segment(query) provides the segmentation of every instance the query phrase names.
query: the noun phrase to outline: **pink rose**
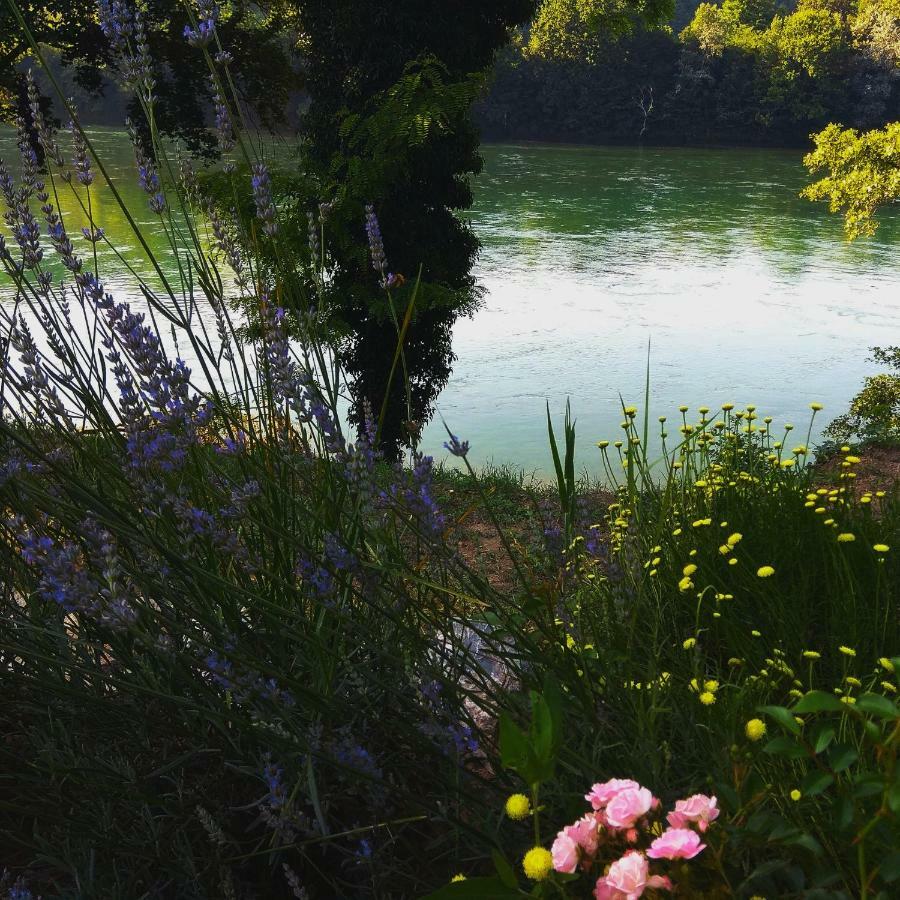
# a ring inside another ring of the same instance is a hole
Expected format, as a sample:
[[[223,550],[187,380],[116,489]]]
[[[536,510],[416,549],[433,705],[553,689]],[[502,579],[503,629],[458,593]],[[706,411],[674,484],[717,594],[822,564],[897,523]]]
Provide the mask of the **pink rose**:
[[[564,829],[565,833],[578,844],[586,855],[592,856],[596,853],[599,840],[597,819],[594,815],[588,814]]]
[[[579,845],[564,831],[560,831],[552,844],[551,851],[554,870],[563,873],[575,873],[579,860]]]
[[[700,794],[696,794],[684,800],[680,800],[676,802],[675,810],[667,815],[667,819],[670,825],[675,828],[683,828],[695,822],[701,833],[706,831],[710,823],[718,817],[720,811],[717,807],[717,798]]]
[[[640,785],[636,782],[630,779],[612,779],[604,783],[597,783],[593,785],[590,792],[585,795],[585,799],[590,802],[594,810],[602,810],[616,794],[623,790],[630,789],[639,789]]]
[[[698,855],[706,846],[694,830],[683,828],[668,828],[660,837],[653,841],[646,855],[652,859],[691,859]]]
[[[597,881],[594,891],[595,900],[638,900],[647,888],[671,890],[672,885],[669,879],[661,876],[649,876],[647,859],[641,852],[632,850],[611,865],[606,875]]]
[[[597,850],[599,840],[598,829],[598,823],[594,815],[590,814],[583,817],[573,824],[567,826],[558,833],[551,850],[555,870],[569,873],[574,872],[580,859],[588,865]]]
[[[653,805],[654,799],[650,791],[646,788],[638,787],[637,789],[627,788],[617,793],[609,802],[606,807],[605,814],[606,821],[609,827],[617,829],[630,829],[636,821],[648,812]]]

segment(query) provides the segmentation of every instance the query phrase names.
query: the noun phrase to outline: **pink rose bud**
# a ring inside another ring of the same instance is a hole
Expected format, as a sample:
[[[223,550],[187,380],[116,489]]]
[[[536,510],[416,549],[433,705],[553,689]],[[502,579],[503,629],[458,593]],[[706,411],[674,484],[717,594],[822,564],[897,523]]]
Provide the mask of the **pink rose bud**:
[[[695,823],[702,834],[706,831],[710,823],[719,816],[720,811],[717,807],[717,798],[700,794],[696,794],[684,800],[676,801],[675,811],[669,813],[667,819],[670,825],[675,828],[683,828]]]

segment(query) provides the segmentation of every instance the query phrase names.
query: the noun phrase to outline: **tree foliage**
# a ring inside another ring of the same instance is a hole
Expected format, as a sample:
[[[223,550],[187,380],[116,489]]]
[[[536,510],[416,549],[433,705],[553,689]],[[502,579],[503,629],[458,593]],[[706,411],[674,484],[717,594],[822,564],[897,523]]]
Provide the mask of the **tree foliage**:
[[[587,142],[732,143],[755,145],[807,145],[809,135],[834,120],[859,129],[878,128],[900,117],[900,19],[897,0],[803,0],[795,7],[777,0],[729,0],[677,6],[674,22],[686,23],[678,35],[668,29],[638,24],[623,33],[592,33],[578,17],[576,0],[545,5],[532,30],[500,64],[491,93],[481,108],[481,119],[491,138],[561,139]],[[545,17],[556,29],[537,32]],[[653,94],[652,111],[640,99]],[[543,52],[533,53],[536,41]]]
[[[404,349],[409,379],[408,405],[401,379],[394,378],[382,438],[388,452],[411,440],[432,411],[434,400],[449,376],[452,362],[451,331],[458,315],[472,310],[479,296],[470,270],[479,246],[471,228],[455,214],[473,203],[469,178],[481,171],[478,134],[469,114],[482,76],[509,38],[510,27],[527,22],[535,11],[535,0],[501,0],[452,6],[419,0],[359,4],[350,0],[304,0],[299,6],[304,55],[304,71],[311,102],[305,121],[309,164],[318,175],[324,199],[335,202],[325,238],[334,269],[330,296],[345,333],[343,359],[353,383],[356,402],[352,417],[361,425],[366,403],[377,412],[383,405],[398,335],[396,323],[415,296],[415,306]],[[376,210],[391,272],[402,274],[407,282],[390,293],[394,311],[364,253],[363,211],[369,202]]]
[[[282,122],[290,91],[300,84],[292,59],[293,31],[296,15],[289,3],[278,0],[261,5],[245,0],[234,0],[222,5],[217,30],[232,56],[241,97],[258,122],[273,128]],[[212,91],[208,83],[208,71],[204,59],[184,40],[183,31],[188,22],[188,10],[183,0],[143,0],[150,56],[154,61],[155,92],[160,101],[158,127],[167,134],[180,138],[194,152],[207,155],[214,153],[215,140],[209,130]],[[16,0],[35,41],[57,51],[63,64],[75,68],[77,85],[96,94],[104,90],[104,73],[112,62],[109,46],[100,28],[96,0]],[[29,41],[13,12],[12,5],[4,1],[0,6],[0,121],[10,121],[14,114],[25,112],[17,67],[30,53]],[[143,120],[136,100],[129,111],[137,123]]]
[[[900,444],[900,346],[872,348],[872,358],[894,370],[877,374],[866,378],[862,389],[851,401],[849,412],[832,421],[825,432],[828,437],[841,443],[855,439],[865,442]]]
[[[877,226],[874,216],[880,207],[897,202],[900,198],[900,122],[895,122],[882,129],[861,133],[854,129],[842,129],[838,124],[832,124],[814,136],[815,149],[805,157],[804,162],[812,174],[825,173],[823,177],[806,188],[802,194],[810,200],[827,201],[832,212],[844,215],[845,232],[850,239],[875,233]]]
[[[674,12],[674,0],[543,0],[532,24],[525,45],[527,53],[533,56],[549,58],[578,59],[591,54],[598,33],[608,38],[630,33],[641,23],[655,25],[665,22]]]

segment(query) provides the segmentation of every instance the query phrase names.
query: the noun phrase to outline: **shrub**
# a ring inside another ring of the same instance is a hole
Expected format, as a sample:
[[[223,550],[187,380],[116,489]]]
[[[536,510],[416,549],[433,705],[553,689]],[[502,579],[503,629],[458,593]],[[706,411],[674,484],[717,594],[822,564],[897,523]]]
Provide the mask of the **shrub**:
[[[887,372],[865,378],[863,389],[851,400],[850,411],[838,417],[827,427],[825,434],[837,442],[846,442],[854,439],[864,443],[894,444],[900,442],[900,375]],[[900,347],[874,348],[871,357],[900,373]]]

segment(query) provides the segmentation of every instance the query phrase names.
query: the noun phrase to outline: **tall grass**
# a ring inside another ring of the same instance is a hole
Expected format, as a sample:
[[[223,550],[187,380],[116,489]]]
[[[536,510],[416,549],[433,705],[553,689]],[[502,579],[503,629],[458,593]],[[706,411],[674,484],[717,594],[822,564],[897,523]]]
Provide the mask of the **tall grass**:
[[[766,804],[781,808],[801,764],[749,746],[742,729],[761,704],[789,704],[812,687],[840,692],[847,705],[865,689],[890,697],[897,682],[882,659],[898,652],[896,551],[899,497],[854,492],[852,454],[838,483],[820,487],[812,470],[747,409],[683,425],[657,465],[646,457],[648,420],[625,408],[622,445],[602,448],[607,467],[622,484],[606,519],[586,520],[575,475],[573,419],[550,435],[558,476],[559,513],[541,560],[521,551],[495,509],[494,489],[509,473],[468,477],[514,573],[514,588],[502,591],[459,555],[435,495],[432,461],[415,453],[404,468],[379,461],[376,421],[354,441],[341,426],[345,390],[336,348],[322,326],[322,297],[285,296],[302,282],[280,240],[287,227],[269,193],[266,169],[245,137],[235,147],[252,169],[257,218],[249,230],[219,219],[192,175],[156,134],[152,83],[134,23],[117,50],[142,100],[154,147],[137,147],[137,174],[169,243],[171,257],[157,260],[130,216],[155,282],[134,275],[140,311],[110,294],[92,251],[103,225],[90,198],[100,188],[119,199],[76,116],[68,145],[38,121],[49,165],[43,172],[22,136],[22,177],[0,176],[12,237],[0,253],[16,301],[2,310],[6,334],[2,387],[2,554],[0,802],[0,852],[8,896],[83,897],[413,897],[437,888],[457,872],[476,874],[521,854],[533,838],[503,818],[503,797],[518,785],[497,747],[496,722],[527,719],[527,693],[556,683],[562,700],[556,776],[542,788],[543,822],[560,821],[580,805],[586,781],[616,775],[647,779],[667,798],[713,784],[737,833]],[[732,888],[778,854],[805,873],[828,864],[835,890],[858,894],[869,873],[830,831],[827,797],[789,807],[795,828],[816,841],[735,840],[728,864]],[[91,222],[80,253],[58,212],[58,192],[74,191]],[[214,44],[199,43],[224,96],[233,76]],[[898,811],[888,806],[865,840],[889,847]],[[875,764],[863,744],[846,778]],[[880,789],[894,789],[896,773],[875,767]],[[850,820],[851,838],[866,826],[852,807]],[[328,260],[318,259],[315,281],[328,279]],[[448,441],[468,467],[464,443]]]

